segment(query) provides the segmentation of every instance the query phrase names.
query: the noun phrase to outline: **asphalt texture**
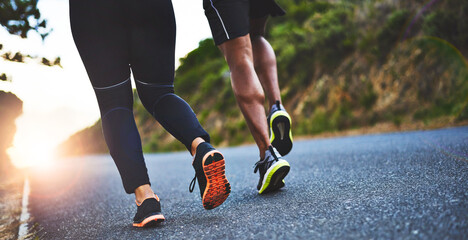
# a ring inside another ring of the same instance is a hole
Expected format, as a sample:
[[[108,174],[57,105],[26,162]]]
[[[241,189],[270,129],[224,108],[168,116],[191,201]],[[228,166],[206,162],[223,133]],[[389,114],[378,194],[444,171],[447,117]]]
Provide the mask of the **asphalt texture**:
[[[186,152],[145,155],[153,188],[160,198],[166,221],[159,226],[147,229],[134,229],[131,224],[136,208],[132,195],[125,195],[118,172],[111,158],[105,155],[62,160],[60,164],[32,172],[29,177],[31,181],[30,210],[33,219],[29,225],[40,239],[382,239],[468,239],[468,126],[439,130],[295,141],[293,151],[284,158],[292,165],[283,190],[265,195],[259,195],[256,190],[258,175],[253,173],[253,165],[259,159],[255,145],[221,149],[225,156],[227,176],[232,186],[231,194],[224,204],[217,208],[209,211],[203,209],[198,188],[192,193],[187,190],[194,175],[190,155]]]

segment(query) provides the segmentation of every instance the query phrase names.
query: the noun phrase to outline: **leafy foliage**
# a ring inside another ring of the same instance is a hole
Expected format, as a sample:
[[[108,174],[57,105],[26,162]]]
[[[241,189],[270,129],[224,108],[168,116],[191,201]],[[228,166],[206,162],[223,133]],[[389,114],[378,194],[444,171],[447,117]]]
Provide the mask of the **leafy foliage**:
[[[31,30],[38,32],[43,39],[50,33],[47,29],[47,20],[41,19],[41,15],[39,9],[37,8],[38,0],[0,0],[0,25],[6,28],[9,33],[12,34],[21,36],[23,38],[27,38],[27,33]]]
[[[49,35],[51,30],[47,28],[47,20],[41,18],[41,14],[37,6],[39,0],[0,0],[0,25],[6,29],[10,34],[17,35],[23,38],[27,37],[28,32],[33,31],[39,34],[43,40]],[[0,52],[2,58],[7,61],[24,63],[26,59],[39,59],[39,63],[46,66],[57,66],[62,67],[60,57],[55,58],[55,60],[50,60],[46,58],[42,57],[33,56],[19,52],[14,53],[10,52]],[[0,80],[6,81],[6,74],[2,73]],[[0,43],[0,51],[3,50],[4,45]]]
[[[376,54],[377,54],[380,60],[384,60],[398,42],[408,21],[409,21],[410,13],[408,10],[404,9],[402,10],[398,10],[391,13],[384,25],[377,33],[376,38],[377,44],[376,48],[377,50]]]
[[[449,42],[459,49],[466,50],[466,44],[468,41],[468,24],[466,20],[468,17],[468,2],[464,1],[442,1],[436,10],[435,9],[424,18],[423,25],[423,30],[426,35],[433,36],[443,39]]]

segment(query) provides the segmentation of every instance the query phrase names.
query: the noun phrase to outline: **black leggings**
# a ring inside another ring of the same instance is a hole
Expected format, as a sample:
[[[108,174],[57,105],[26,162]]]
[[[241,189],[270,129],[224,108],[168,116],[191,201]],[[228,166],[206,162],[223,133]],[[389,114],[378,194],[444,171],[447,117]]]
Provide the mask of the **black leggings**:
[[[174,93],[173,81],[174,77],[175,22],[172,4],[171,0],[70,0],[70,17],[73,37],[96,94],[100,109],[103,131],[110,153],[116,164],[122,178],[126,193],[133,193],[136,188],[149,182],[147,171],[142,152],[141,140],[136,126],[132,110],[133,98],[130,76],[130,70],[132,71],[139,96],[144,106],[164,128],[185,145],[190,152],[192,142],[195,138],[200,137],[209,142],[209,135],[200,125],[194,113],[188,104]]]

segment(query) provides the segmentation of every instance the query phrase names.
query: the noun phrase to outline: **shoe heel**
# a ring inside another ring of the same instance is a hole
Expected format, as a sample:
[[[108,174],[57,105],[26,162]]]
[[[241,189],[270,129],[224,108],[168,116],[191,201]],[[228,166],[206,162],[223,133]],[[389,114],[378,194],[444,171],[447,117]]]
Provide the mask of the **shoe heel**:
[[[283,140],[285,135],[285,123],[283,122],[278,122],[276,126],[278,128],[280,135],[280,140]]]
[[[289,153],[292,148],[293,143],[291,131],[291,125],[290,120],[287,116],[283,115],[279,115],[273,118],[271,125],[272,127],[272,132],[270,140],[271,144],[276,148],[281,155],[284,156]]]

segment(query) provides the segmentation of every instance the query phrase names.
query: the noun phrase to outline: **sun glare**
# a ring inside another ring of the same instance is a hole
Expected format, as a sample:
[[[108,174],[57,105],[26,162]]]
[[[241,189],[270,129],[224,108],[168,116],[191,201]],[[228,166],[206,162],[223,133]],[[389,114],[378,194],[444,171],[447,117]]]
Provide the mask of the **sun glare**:
[[[50,144],[38,142],[39,143],[31,144],[28,143],[15,145],[7,150],[8,153],[11,159],[13,164],[18,168],[26,168],[30,167],[39,168],[47,168],[51,166],[54,160],[54,153],[53,155],[54,146]]]

